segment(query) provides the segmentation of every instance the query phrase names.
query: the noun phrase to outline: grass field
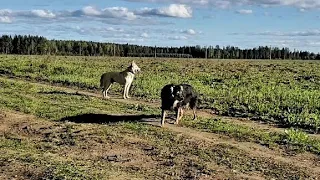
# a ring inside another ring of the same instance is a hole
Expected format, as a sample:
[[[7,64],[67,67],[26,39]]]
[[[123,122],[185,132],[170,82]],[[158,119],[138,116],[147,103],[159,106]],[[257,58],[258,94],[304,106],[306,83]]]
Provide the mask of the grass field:
[[[315,61],[249,61],[223,60],[143,59],[135,58],[136,63],[141,67],[142,73],[138,74],[130,92],[133,99],[125,101],[119,99],[122,88],[117,85],[111,88],[111,100],[103,100],[98,88],[100,75],[107,71],[124,69],[133,58],[86,57],[18,56],[9,56],[1,55],[0,60],[0,119],[1,123],[0,128],[0,179],[135,179],[225,179],[313,179],[320,178],[319,160],[320,148],[320,137],[310,134],[318,131],[320,111],[320,63]],[[158,128],[160,122],[159,95],[162,86],[172,82],[185,82],[193,85],[201,94],[201,109],[198,121],[192,121],[190,115],[185,117],[180,126],[166,124],[165,128]],[[255,120],[272,122],[272,126],[256,123]],[[238,117],[248,117],[250,120],[242,120]],[[231,120],[219,115],[232,116]],[[207,111],[212,111],[220,115],[212,114]]]
[[[133,96],[150,101],[159,100],[159,93],[161,88],[168,83],[188,83],[193,85],[202,95],[202,102],[201,107],[214,109],[218,114],[223,115],[241,117],[249,117],[254,120],[261,120],[276,123],[283,126],[292,127],[298,127],[310,131],[317,132],[320,125],[320,62],[314,61],[247,61],[225,60],[195,60],[173,59],[166,60],[142,59],[136,58],[135,60],[142,70],[135,80],[131,91]],[[30,79],[79,87],[90,90],[97,90],[99,87],[99,78],[103,72],[112,71],[118,71],[124,69],[130,62],[133,58],[89,57],[62,57],[40,56],[0,56],[0,72],[3,74]],[[114,86],[111,91],[118,93],[122,90],[119,86]]]

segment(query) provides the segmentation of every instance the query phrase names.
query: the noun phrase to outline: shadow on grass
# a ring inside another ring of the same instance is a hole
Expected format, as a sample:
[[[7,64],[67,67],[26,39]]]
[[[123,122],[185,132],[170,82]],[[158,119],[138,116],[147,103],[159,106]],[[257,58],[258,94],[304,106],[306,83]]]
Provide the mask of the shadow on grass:
[[[88,96],[88,95],[77,92],[71,92],[61,91],[55,90],[53,91],[48,91],[38,92],[41,94],[46,94],[50,95],[51,93],[51,95],[56,94],[64,95],[68,95],[83,96]]]
[[[97,114],[90,113],[86,114],[82,114],[74,116],[65,117],[59,120],[62,121],[68,121],[78,123],[90,123],[103,124],[108,123],[127,122],[152,122],[159,121],[160,115],[117,115],[101,114]]]

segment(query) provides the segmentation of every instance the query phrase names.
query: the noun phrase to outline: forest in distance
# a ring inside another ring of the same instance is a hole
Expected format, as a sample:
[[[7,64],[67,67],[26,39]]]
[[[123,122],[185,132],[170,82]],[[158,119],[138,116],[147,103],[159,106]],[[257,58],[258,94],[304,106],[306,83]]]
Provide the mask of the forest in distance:
[[[41,36],[21,35],[16,35],[12,36],[8,35],[2,35],[0,38],[0,53],[3,54],[38,55],[57,55],[80,56],[108,56],[131,57],[159,57],[182,58],[196,58],[219,59],[275,59],[298,60],[320,60],[320,53],[316,53],[307,51],[291,50],[288,48],[261,46],[249,49],[242,49],[232,46],[220,47],[219,45],[206,47],[198,45],[194,46],[168,47],[164,47],[148,46],[128,44],[106,43],[89,41],[67,40],[49,40],[46,38]]]

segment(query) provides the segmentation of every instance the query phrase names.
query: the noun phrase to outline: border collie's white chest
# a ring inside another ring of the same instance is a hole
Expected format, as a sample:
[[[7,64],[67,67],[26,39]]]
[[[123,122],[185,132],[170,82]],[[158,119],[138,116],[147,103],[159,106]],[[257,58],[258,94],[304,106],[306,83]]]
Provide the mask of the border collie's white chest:
[[[133,73],[129,72],[128,72],[125,77],[126,80],[128,81],[132,81],[133,80],[135,75]]]

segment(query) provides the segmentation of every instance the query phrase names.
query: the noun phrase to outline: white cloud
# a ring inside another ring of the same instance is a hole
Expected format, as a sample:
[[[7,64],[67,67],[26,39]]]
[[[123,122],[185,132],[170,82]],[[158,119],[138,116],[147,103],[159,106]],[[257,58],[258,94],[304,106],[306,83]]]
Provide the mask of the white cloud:
[[[305,12],[307,10],[303,8],[300,8],[299,11],[301,12]]]
[[[62,18],[66,18],[70,17],[79,18],[83,16],[89,17],[108,18],[122,19],[129,20],[135,20],[137,17],[134,13],[127,8],[123,7],[113,7],[102,9],[98,9],[91,6],[86,6],[80,10],[70,11],[59,11],[55,13],[48,10],[41,10],[41,9],[25,11],[14,11],[6,9],[0,10],[0,16],[7,16],[25,18],[35,17],[40,18],[47,19]]]
[[[240,14],[251,14],[254,12],[251,10],[246,9],[243,9],[235,11]]]
[[[320,47],[320,42],[318,41],[307,41],[307,44],[310,46]]]
[[[11,23],[12,21],[10,17],[6,16],[0,16],[0,23]]]
[[[95,16],[101,15],[101,12],[95,8],[91,6],[87,6],[82,9],[82,10],[85,15],[92,16],[90,15]]]
[[[144,42],[144,39],[140,38],[115,38],[111,41],[119,43],[129,43],[127,42],[134,43],[139,43]],[[109,40],[108,41],[109,43]]]
[[[135,14],[132,12],[127,9],[129,8],[121,7],[112,7],[110,8],[106,8],[101,11],[103,11],[103,15],[107,17],[108,17],[112,16],[110,17],[120,18],[124,18],[129,20],[133,20],[137,18]]]
[[[97,26],[93,27],[89,27],[85,25],[79,26],[71,26],[65,25],[57,26],[51,25],[46,29],[52,32],[52,34],[56,33],[60,34],[64,32],[73,32],[80,37],[97,37],[104,38],[117,39],[117,41],[125,42],[126,40],[132,42],[137,41],[135,42],[140,42],[145,40],[146,39],[151,40],[150,35],[146,32],[142,32],[147,28],[128,27],[124,29],[120,28],[110,27],[101,27]],[[152,31],[152,27],[151,29],[147,29],[146,31]]]
[[[186,5],[180,4],[172,4],[167,7],[157,8],[143,8],[140,10],[136,11],[136,15],[137,14],[144,16],[161,16],[168,17],[187,18],[191,18],[193,13],[192,8]]]
[[[181,31],[184,33],[190,35],[194,35],[198,33],[196,31],[192,29],[188,29],[188,30]]]
[[[209,1],[207,5],[206,3],[206,6],[211,6],[216,7],[221,9],[225,9],[231,6],[232,4],[232,2],[225,0],[218,0],[216,1]]]
[[[185,36],[169,36],[168,39],[173,40],[186,40],[189,39]]]
[[[57,15],[48,10],[42,10],[38,9],[27,11],[15,11],[8,9],[0,9],[0,16],[5,16],[10,18],[11,17],[25,17],[29,18],[32,17],[41,18],[45,18],[49,19],[57,17],[55,16]]]
[[[131,20],[135,20],[137,17],[134,13],[127,8],[125,7],[110,7],[102,9],[98,9],[94,7],[90,6],[86,6],[80,10],[72,11],[68,13],[66,12],[61,12],[60,16],[69,16],[76,17],[85,16],[90,17],[109,18],[113,18]]]
[[[299,31],[289,33],[285,33],[284,35],[293,36],[318,36],[320,35],[320,31],[319,29],[315,29],[315,30]]]
[[[120,28],[117,28],[110,27],[106,28],[107,31],[118,32],[124,32],[124,30]]]
[[[33,15],[37,17],[44,18],[52,18],[56,17],[56,15],[50,11],[46,10],[32,10],[30,13]]]
[[[275,5],[290,6],[294,6],[300,8],[309,9],[316,8],[320,8],[320,1],[318,0],[268,0],[269,4],[270,3],[274,2]]]
[[[108,24],[131,24],[141,25],[146,24],[157,24],[161,23],[156,19],[152,19],[147,16],[169,17],[186,18],[192,17],[192,11],[191,7],[185,5],[177,4],[172,4],[166,7],[156,8],[145,8],[141,10],[131,10],[125,7],[109,7],[102,9],[97,8],[92,6],[87,6],[77,10],[70,11],[64,10],[56,11],[52,11],[44,9],[24,10],[20,10],[0,9],[1,22],[12,22],[12,19],[23,19],[27,21],[38,22],[32,20],[35,19],[50,20],[55,21],[63,19],[64,21],[73,20],[82,20],[85,18],[96,18],[93,20],[98,20]]]
[[[142,32],[141,37],[146,38],[150,37],[149,36],[147,33],[143,33]]]
[[[191,7],[185,5],[179,4],[172,4],[168,7],[162,8],[159,9],[160,14],[169,16],[174,17],[188,18],[192,17],[192,11]]]
[[[312,30],[306,30],[286,32],[276,31],[255,32],[247,33],[233,33],[233,35],[239,35],[238,37],[233,39],[243,39],[236,44],[237,46],[241,46],[241,44],[246,44],[250,43],[251,47],[264,45],[271,46],[289,47],[291,49],[304,50],[308,50],[314,52],[320,52],[319,50],[320,46],[320,29],[316,29]],[[261,41],[256,41],[257,37],[258,35],[260,40]],[[247,43],[244,41],[248,41]]]
[[[0,16],[8,16],[12,14],[12,10],[8,9],[0,9]]]
[[[298,48],[300,50],[305,49],[305,47],[309,47],[319,48],[320,46],[320,45],[319,41],[315,40],[297,39],[281,39],[279,40],[272,40],[268,42],[268,44],[272,44],[273,46],[277,46],[288,47],[292,49],[293,48]]]
[[[291,36],[289,37],[296,36],[320,36],[320,29],[315,29],[311,30],[299,31],[285,32],[273,31],[257,32],[248,33],[247,35],[254,35],[271,36]],[[233,33],[234,35],[238,35],[240,33]]]
[[[320,8],[320,1],[318,0],[126,0],[128,1],[139,2],[143,1],[144,2],[168,3],[181,3],[186,4],[191,6],[206,7],[228,8],[236,5],[240,6],[249,5],[254,5],[266,7],[277,6],[287,6],[299,8],[312,9]]]

